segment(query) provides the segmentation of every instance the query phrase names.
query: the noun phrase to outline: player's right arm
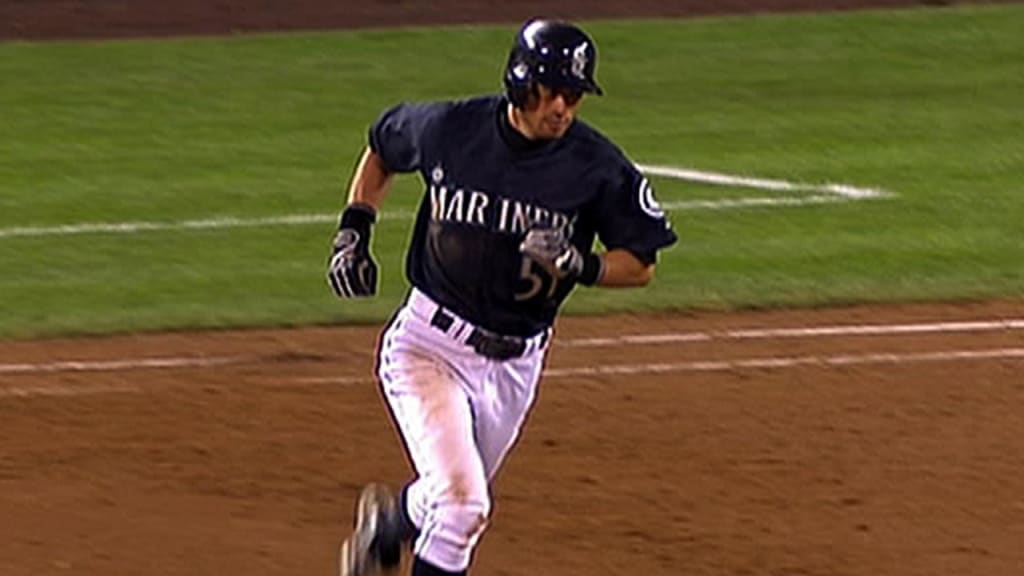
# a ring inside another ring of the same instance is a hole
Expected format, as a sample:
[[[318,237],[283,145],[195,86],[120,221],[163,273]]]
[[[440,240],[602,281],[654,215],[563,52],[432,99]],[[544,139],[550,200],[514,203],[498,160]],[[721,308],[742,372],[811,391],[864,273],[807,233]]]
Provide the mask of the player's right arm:
[[[348,206],[361,205],[371,209],[376,214],[390,190],[394,174],[388,169],[380,155],[375,152],[370,147],[366,147],[354,172],[349,189]]]
[[[444,110],[443,105],[436,103],[404,103],[387,110],[381,115],[369,130],[369,144],[364,150],[355,170],[349,189],[348,206],[360,205],[376,212],[379,208],[390,190],[394,173],[414,172],[419,169],[437,118]]]
[[[348,202],[342,214],[327,270],[327,280],[335,294],[343,298],[374,296],[377,288],[377,267],[370,253],[370,236],[377,214],[391,187],[394,173],[416,171],[419,167],[433,122],[440,112],[442,106],[427,104],[402,104],[385,111],[369,130],[369,145],[364,150],[356,167],[349,187]]]
[[[348,202],[341,216],[338,232],[334,239],[331,256],[328,263],[327,278],[329,286],[339,298],[367,297],[375,294],[377,285],[377,266],[370,253],[370,235],[378,210],[390,188],[392,176],[376,153],[367,146],[356,167],[350,183]]]
[[[377,213],[391,187],[392,175],[379,155],[368,146],[362,153],[351,180],[347,205],[342,214],[329,261],[327,273],[328,284],[339,298],[347,298],[371,296],[375,294],[377,281],[377,267],[369,251],[372,226],[375,222]]]

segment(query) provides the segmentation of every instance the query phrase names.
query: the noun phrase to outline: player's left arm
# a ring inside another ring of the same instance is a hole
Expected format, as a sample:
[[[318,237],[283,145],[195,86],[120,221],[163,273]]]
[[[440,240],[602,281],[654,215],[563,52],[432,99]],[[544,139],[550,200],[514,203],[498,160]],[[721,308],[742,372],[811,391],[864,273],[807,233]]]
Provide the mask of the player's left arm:
[[[519,247],[522,252],[549,270],[555,278],[570,278],[584,285],[608,287],[638,287],[647,285],[654,277],[656,251],[644,252],[642,256],[627,248],[614,248],[602,253],[597,253],[581,250],[570,242],[561,229],[545,227],[537,227],[529,231]]]
[[[642,287],[651,282],[655,274],[655,264],[648,264],[627,249],[613,249],[597,255],[602,260],[602,272],[595,285],[603,287]]]
[[[575,245],[562,228],[540,227],[530,229],[520,245],[520,251],[550,271],[558,279],[570,278],[584,286],[619,287],[641,287],[650,283],[654,276],[657,252],[675,242],[677,238],[656,200],[649,182],[631,163],[623,159],[608,181],[592,212],[597,235],[608,251],[596,254],[582,245]],[[593,241],[593,237],[577,229],[577,242]]]
[[[650,183],[631,162],[622,162],[611,176],[600,206],[597,230],[598,236],[607,248],[606,252],[593,255],[600,259],[601,271],[594,285],[605,287],[640,287],[649,284],[654,278],[658,251],[675,243],[677,239],[666,216],[654,196],[654,191]]]

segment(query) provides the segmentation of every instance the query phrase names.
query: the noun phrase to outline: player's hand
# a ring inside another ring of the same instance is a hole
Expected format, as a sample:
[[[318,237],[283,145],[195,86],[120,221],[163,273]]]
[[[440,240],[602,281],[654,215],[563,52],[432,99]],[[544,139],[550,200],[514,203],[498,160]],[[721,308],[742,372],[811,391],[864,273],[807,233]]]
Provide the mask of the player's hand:
[[[369,252],[371,226],[375,220],[375,213],[368,206],[354,205],[348,207],[343,213],[340,227],[333,244],[333,251],[328,263],[327,276],[328,283],[336,295],[341,298],[369,297],[376,293],[377,285],[377,266]]]
[[[520,252],[527,256],[554,273],[560,279],[577,278],[583,273],[585,257],[569,240],[566,236],[563,229],[550,227],[537,227],[529,230],[520,246]]]

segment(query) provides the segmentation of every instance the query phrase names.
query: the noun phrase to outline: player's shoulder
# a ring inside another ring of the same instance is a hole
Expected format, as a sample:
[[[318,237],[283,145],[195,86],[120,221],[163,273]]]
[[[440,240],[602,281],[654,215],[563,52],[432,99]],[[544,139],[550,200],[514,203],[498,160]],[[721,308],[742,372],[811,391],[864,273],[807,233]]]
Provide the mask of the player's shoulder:
[[[461,114],[489,114],[496,112],[502,101],[502,97],[498,95],[482,95],[447,101],[447,105],[452,113]]]
[[[586,163],[599,169],[603,172],[617,172],[634,166],[620,147],[598,129],[578,118],[569,134],[573,153]]]
[[[475,96],[462,99],[445,101],[442,122],[445,132],[454,141],[463,141],[482,130],[494,125],[490,120],[496,117],[501,100],[499,96]]]
[[[408,114],[427,116],[443,119],[454,117],[460,119],[468,116],[488,114],[495,110],[498,105],[500,98],[496,96],[477,96],[462,99],[407,101],[396,104],[390,110],[401,111]]]
[[[475,125],[477,120],[493,115],[499,104],[500,98],[496,96],[479,96],[461,99],[411,101],[400,102],[386,109],[381,115],[379,121],[393,120],[406,122],[410,121],[425,126],[431,125],[444,128],[454,128]]]
[[[603,134],[600,130],[581,119],[576,119],[572,129],[569,134],[577,146],[586,148],[596,153],[605,154],[611,156],[622,154],[620,149],[610,138]]]
[[[436,118],[442,116],[446,112],[447,103],[442,101],[400,101],[384,109],[380,116],[381,120],[389,119],[402,120],[417,120],[421,121]]]

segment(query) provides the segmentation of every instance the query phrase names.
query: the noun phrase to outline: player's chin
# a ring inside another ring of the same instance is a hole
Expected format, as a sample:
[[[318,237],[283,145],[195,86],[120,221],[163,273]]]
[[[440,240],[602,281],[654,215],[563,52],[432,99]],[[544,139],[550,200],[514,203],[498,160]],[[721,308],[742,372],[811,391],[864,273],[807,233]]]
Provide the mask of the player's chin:
[[[567,132],[571,122],[563,121],[548,121],[543,124],[545,132],[545,137],[549,139],[560,138]]]

